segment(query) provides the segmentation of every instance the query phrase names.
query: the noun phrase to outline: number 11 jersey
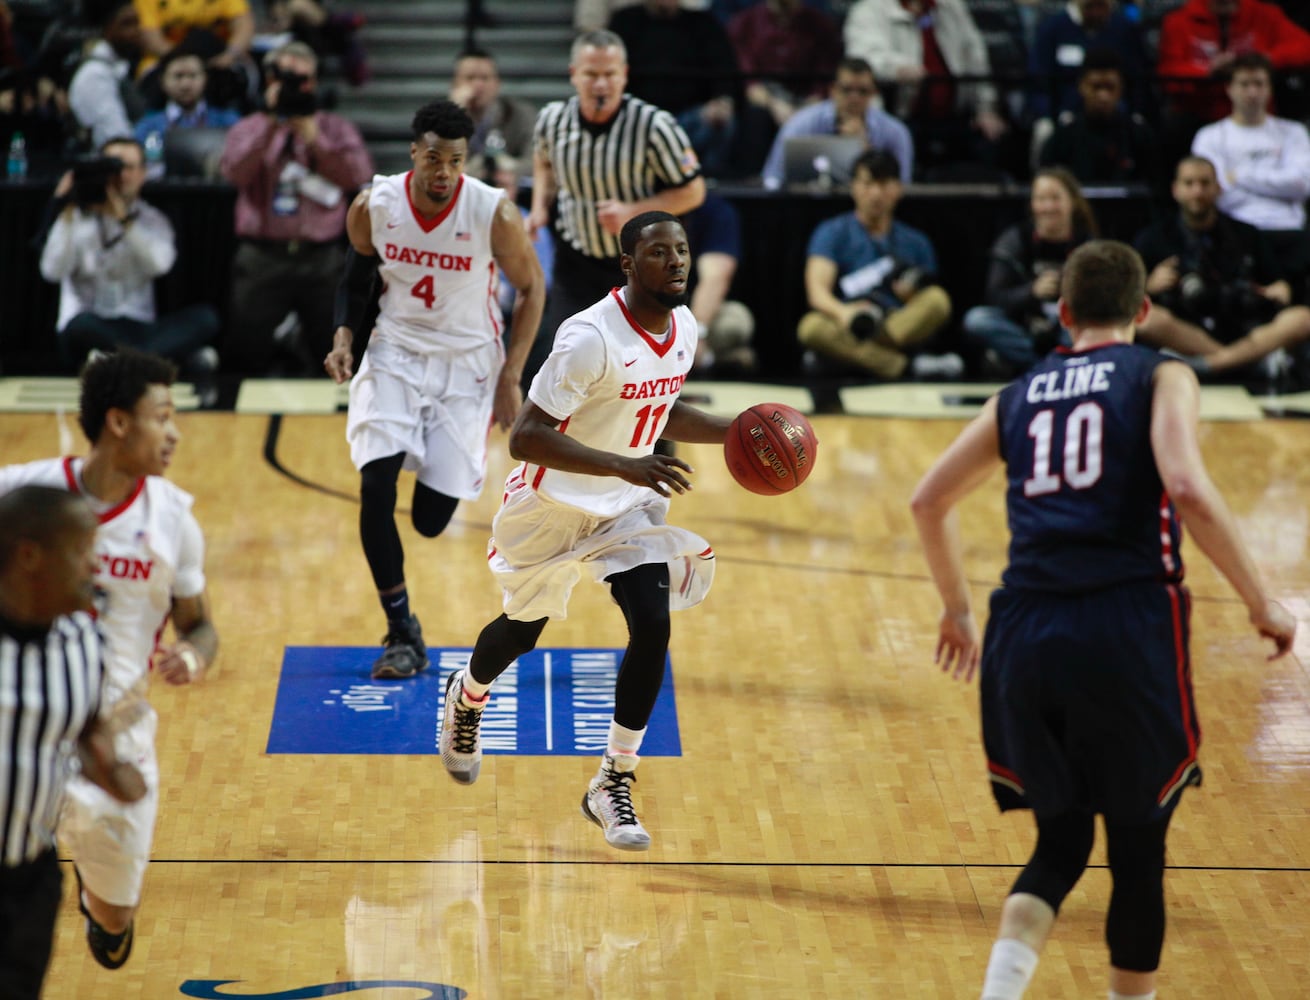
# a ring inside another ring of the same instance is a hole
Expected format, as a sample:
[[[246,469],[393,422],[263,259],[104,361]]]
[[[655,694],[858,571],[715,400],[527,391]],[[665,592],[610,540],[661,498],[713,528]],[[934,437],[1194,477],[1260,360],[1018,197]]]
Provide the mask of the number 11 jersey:
[[[687,306],[673,308],[667,339],[661,340],[641,327],[627,310],[626,289],[615,288],[602,300],[562,323],[556,335],[553,351],[533,381],[528,394],[531,401],[560,422],[559,431],[599,450],[635,457],[652,454],[695,357],[698,332],[694,317]],[[521,477],[544,497],[600,517],[614,517],[655,496],[651,488],[632,485],[616,477],[569,473],[528,463]]]

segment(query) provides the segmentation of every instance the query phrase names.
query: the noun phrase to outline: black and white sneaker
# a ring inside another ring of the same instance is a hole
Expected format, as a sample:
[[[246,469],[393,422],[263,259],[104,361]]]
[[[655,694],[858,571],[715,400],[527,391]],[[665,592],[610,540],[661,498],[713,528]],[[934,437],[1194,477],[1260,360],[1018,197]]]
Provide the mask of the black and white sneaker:
[[[391,625],[383,641],[385,648],[383,653],[375,662],[372,669],[372,679],[407,679],[415,676],[430,664],[418,617],[411,614],[406,622]]]
[[[581,804],[583,815],[603,829],[606,841],[619,850],[640,851],[649,850],[651,838],[636,815],[631,796],[631,785],[635,780],[635,770],[639,760],[636,756],[605,754],[599,773],[591,781]]]
[[[472,707],[465,699],[463,684],[465,670],[457,670],[447,679],[439,740],[439,748],[445,768],[452,778],[462,784],[473,784],[479,775],[482,756],[480,741],[480,719],[486,698],[482,706]]]

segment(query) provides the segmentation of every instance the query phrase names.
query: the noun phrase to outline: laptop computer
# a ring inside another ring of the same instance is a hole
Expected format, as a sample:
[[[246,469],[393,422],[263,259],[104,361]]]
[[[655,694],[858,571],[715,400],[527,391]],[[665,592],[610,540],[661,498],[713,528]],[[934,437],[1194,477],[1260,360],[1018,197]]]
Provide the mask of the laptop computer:
[[[802,184],[814,181],[820,177],[822,158],[827,158],[828,172],[834,183],[848,184],[851,179],[854,161],[870,147],[862,136],[820,135],[797,136],[786,140],[783,152],[783,184]]]

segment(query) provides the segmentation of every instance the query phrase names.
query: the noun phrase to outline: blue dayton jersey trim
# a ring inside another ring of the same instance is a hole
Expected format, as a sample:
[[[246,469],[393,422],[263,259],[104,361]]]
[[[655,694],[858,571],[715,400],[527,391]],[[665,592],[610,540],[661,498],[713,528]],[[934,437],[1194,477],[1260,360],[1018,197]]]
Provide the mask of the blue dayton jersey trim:
[[[220,988],[243,980],[187,980],[180,986],[179,993],[183,996],[205,1000],[292,1000],[311,1000],[369,990],[388,988],[424,989],[430,991],[422,996],[415,996],[412,1000],[464,1000],[468,995],[467,991],[453,986],[426,982],[393,980],[357,981],[320,984],[271,993],[246,993],[218,992]]]
[[[370,669],[378,647],[286,647],[266,752],[296,754],[435,754],[447,675],[468,664],[471,648],[429,648],[429,657],[438,667],[409,680],[371,681]],[[613,709],[614,686],[623,649],[537,649],[519,658],[496,682],[482,720],[483,752],[489,754],[588,756],[604,753]],[[670,659],[666,657],[664,681],[641,748],[643,756],[682,756]]]

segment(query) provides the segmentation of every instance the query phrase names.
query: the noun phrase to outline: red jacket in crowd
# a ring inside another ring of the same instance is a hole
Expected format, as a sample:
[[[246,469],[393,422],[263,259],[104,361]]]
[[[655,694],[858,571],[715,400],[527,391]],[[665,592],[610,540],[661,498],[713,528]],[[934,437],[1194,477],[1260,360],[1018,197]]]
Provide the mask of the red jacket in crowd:
[[[1266,55],[1276,69],[1310,67],[1310,34],[1291,21],[1277,5],[1259,0],[1189,0],[1182,7],[1164,17],[1159,38],[1157,70],[1174,109],[1199,115],[1207,121],[1215,121],[1229,114],[1231,109],[1222,83],[1211,69],[1215,59],[1222,51],[1236,55],[1254,51]],[[1228,16],[1225,36],[1216,8],[1233,10]],[[1194,78],[1196,82],[1172,81],[1168,78]]]

